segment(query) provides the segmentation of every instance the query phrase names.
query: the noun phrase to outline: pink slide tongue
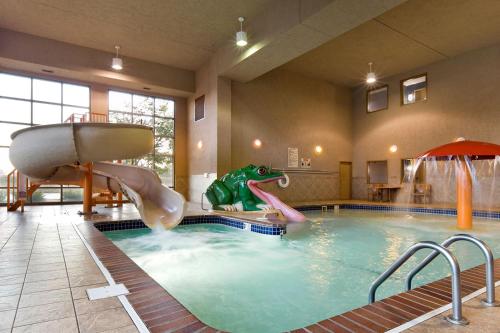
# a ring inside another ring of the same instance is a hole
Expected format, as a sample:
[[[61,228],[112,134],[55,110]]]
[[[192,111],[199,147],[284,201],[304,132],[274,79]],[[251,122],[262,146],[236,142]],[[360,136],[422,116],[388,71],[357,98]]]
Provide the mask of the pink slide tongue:
[[[252,181],[248,181],[247,184],[254,195],[255,195],[259,198],[276,209],[279,209],[287,219],[292,222],[302,222],[306,221],[306,217],[303,214],[289,206],[284,203],[275,196],[260,189],[257,185],[258,182]]]

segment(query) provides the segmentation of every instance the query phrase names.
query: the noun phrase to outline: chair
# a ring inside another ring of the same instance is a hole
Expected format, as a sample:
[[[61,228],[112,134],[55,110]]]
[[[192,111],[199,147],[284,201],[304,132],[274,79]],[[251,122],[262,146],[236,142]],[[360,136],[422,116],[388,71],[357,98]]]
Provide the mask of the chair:
[[[380,184],[368,184],[368,200],[371,201],[376,201],[374,200],[382,201],[382,194],[380,190]]]
[[[413,195],[414,202],[416,203],[418,198],[420,198],[420,201],[425,204],[431,201],[431,185],[429,184],[415,184]]]

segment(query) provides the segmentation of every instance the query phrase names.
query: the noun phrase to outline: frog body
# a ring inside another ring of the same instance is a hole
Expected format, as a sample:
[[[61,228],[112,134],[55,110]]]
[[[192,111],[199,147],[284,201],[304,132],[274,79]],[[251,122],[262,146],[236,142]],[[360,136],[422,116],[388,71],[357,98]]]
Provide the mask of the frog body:
[[[249,185],[249,181],[256,183],[261,183],[275,181],[284,178],[284,174],[279,171],[274,171],[267,167],[263,166],[256,166],[252,164],[247,166],[230,172],[215,181],[207,188],[206,195],[214,210],[239,211],[255,211],[273,208],[265,202],[254,193]]]

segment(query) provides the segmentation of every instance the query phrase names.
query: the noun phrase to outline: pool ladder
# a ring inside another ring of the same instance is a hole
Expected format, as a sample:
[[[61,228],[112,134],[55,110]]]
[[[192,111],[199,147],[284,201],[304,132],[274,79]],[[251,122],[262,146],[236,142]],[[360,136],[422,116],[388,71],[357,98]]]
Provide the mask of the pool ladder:
[[[471,235],[465,234],[457,234],[447,239],[440,244],[430,241],[422,241],[411,246],[386,270],[371,284],[369,291],[369,304],[375,302],[376,289],[384,282],[402,265],[417,252],[423,249],[432,249],[433,251],[419,264],[408,273],[405,283],[407,292],[412,289],[412,280],[419,272],[441,254],[447,261],[451,269],[452,299],[452,313],[445,317],[447,321],[453,324],[466,325],[470,322],[462,315],[461,282],[461,273],[459,264],[455,256],[447,248],[452,244],[458,241],[467,241],[477,246],[482,252],[485,258],[486,280],[486,299],[482,300],[482,304],[486,306],[500,306],[495,300],[494,261],[491,249],[481,240]]]

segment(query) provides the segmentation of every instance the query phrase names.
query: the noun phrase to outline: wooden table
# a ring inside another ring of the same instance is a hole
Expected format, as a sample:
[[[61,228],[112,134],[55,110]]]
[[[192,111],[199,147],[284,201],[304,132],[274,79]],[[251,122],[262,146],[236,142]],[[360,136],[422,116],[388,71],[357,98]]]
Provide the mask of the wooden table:
[[[391,193],[396,191],[402,188],[403,187],[399,184],[385,184],[378,187],[378,188],[381,192],[382,196],[382,200],[384,196],[384,192],[388,193],[387,194],[388,201],[391,202]]]

